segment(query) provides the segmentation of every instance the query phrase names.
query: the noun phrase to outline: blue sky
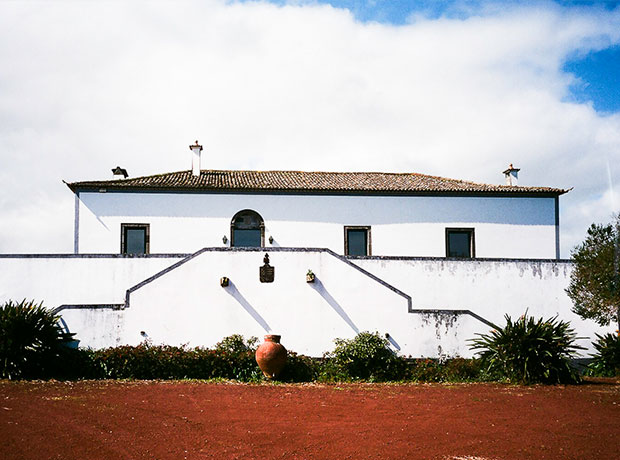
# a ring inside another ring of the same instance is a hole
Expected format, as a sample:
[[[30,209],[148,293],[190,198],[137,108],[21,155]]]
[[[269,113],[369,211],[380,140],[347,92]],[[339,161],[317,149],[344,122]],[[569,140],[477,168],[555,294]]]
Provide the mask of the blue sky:
[[[269,0],[277,5],[311,3],[328,4],[336,8],[348,9],[359,22],[375,22],[394,25],[404,25],[414,21],[417,16],[433,19],[443,18],[464,19],[484,13],[485,11],[527,5],[555,5],[560,8],[579,10],[595,9],[609,11],[619,8],[620,0],[559,0],[543,2],[506,0],[500,1],[462,0],[290,0]],[[578,80],[570,87],[571,93],[567,100],[591,103],[596,110],[602,112],[620,112],[620,46],[611,46],[598,51],[593,51],[585,55],[569,56],[563,66],[563,70],[574,75]]]

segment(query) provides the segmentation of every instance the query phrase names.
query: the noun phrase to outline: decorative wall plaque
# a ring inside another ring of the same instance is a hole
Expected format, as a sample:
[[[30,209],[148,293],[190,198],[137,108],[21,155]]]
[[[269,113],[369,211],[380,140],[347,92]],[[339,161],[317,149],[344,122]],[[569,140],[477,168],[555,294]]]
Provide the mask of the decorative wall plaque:
[[[259,272],[259,278],[261,283],[270,283],[274,281],[275,268],[269,265],[269,255],[265,254],[264,260],[264,265],[260,267]]]

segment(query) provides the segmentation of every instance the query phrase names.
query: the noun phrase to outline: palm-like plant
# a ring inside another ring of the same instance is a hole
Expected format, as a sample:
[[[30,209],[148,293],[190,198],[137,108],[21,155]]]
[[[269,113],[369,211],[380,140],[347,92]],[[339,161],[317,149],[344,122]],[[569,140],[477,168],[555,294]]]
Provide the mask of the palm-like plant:
[[[604,335],[596,334],[597,341],[593,343],[596,353],[592,357],[592,361],[589,366],[589,373],[593,375],[602,376],[612,376],[620,375],[620,335],[609,333]]]
[[[25,377],[44,377],[52,367],[62,348],[61,346],[72,339],[73,334],[64,332],[58,322],[59,317],[39,304],[24,300],[18,303],[10,301],[0,306],[0,377],[11,379]]]
[[[515,383],[525,384],[538,383],[574,383],[580,380],[579,375],[570,364],[570,360],[576,356],[578,351],[585,348],[576,344],[577,336],[568,322],[558,320],[557,316],[546,320],[529,317],[525,314],[515,321],[505,314],[506,324],[504,328],[491,331],[489,334],[477,334],[477,338],[471,339],[471,349],[476,350],[488,373]]]

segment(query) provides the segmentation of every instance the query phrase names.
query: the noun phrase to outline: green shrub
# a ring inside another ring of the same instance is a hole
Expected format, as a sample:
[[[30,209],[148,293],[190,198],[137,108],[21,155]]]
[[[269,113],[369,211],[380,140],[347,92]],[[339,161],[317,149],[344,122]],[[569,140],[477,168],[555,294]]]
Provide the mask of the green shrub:
[[[282,372],[278,378],[278,380],[286,382],[309,382],[317,380],[321,367],[321,360],[298,354],[289,350],[287,353],[287,362]]]
[[[465,382],[478,381],[483,378],[482,369],[480,360],[472,359],[467,359],[458,357],[443,360],[430,358],[414,359],[408,361],[407,379],[418,382]]]
[[[164,345],[152,345],[148,343],[143,343],[137,346],[123,346],[94,351],[95,369],[101,368],[103,374],[106,378],[153,379],[181,379],[185,378],[204,379],[220,378],[244,381],[258,381],[262,375],[255,361],[254,354],[254,344],[257,339],[251,338],[246,341],[241,335],[227,337],[217,344],[215,349],[199,348],[190,349],[183,347]]]
[[[335,339],[336,347],[331,353],[326,354],[326,359],[320,376],[321,380],[354,380],[377,381],[402,380],[406,373],[407,364],[404,358],[399,357],[388,347],[389,341],[376,333],[362,332],[352,339]]]
[[[122,346],[94,351],[95,359],[99,364],[106,378],[121,379],[165,379],[186,378],[191,364],[191,357],[183,347],[164,345],[154,346],[147,343],[143,343],[137,346]]]
[[[570,361],[582,347],[575,344],[576,336],[569,324],[554,317],[545,321],[524,315],[514,322],[506,315],[506,326],[489,334],[478,334],[477,338],[471,339],[471,349],[476,350],[486,371],[490,375],[516,383],[524,384],[539,383],[574,383],[579,381],[579,374],[570,366]]]
[[[257,348],[258,338],[253,336],[246,340],[241,334],[235,334],[226,337],[216,344],[214,351],[232,353],[242,353],[246,352],[255,353]]]
[[[0,374],[2,378],[47,378],[53,374],[55,364],[66,343],[72,340],[72,334],[64,332],[58,322],[59,317],[41,305],[24,300],[19,303],[8,301],[0,307]]]
[[[408,362],[407,379],[418,382],[440,382],[444,380],[444,377],[442,367],[438,359],[424,358],[420,359],[413,359]]]
[[[609,333],[602,336],[596,333],[597,341],[593,343],[596,353],[592,356],[593,360],[588,367],[587,374],[598,376],[615,376],[620,375],[620,335]]]
[[[226,337],[217,343],[210,357],[210,362],[212,366],[212,378],[220,378],[233,379],[246,382],[251,381],[257,381],[261,379],[262,374],[255,360],[255,354],[258,341],[258,337],[251,337],[246,340],[242,335],[235,334]]]
[[[485,377],[483,371],[482,362],[477,359],[453,358],[446,361],[444,365],[444,381],[451,382],[468,382],[484,380]]]

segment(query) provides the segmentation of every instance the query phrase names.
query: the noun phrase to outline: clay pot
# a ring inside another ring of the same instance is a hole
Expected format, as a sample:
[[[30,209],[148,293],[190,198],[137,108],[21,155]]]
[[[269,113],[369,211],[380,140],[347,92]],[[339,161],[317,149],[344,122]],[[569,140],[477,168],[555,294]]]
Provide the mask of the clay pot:
[[[274,379],[282,370],[286,363],[287,357],[287,353],[285,347],[279,343],[281,336],[279,335],[265,335],[264,338],[265,341],[260,345],[256,351],[255,356],[257,362],[264,375],[269,379]]]

